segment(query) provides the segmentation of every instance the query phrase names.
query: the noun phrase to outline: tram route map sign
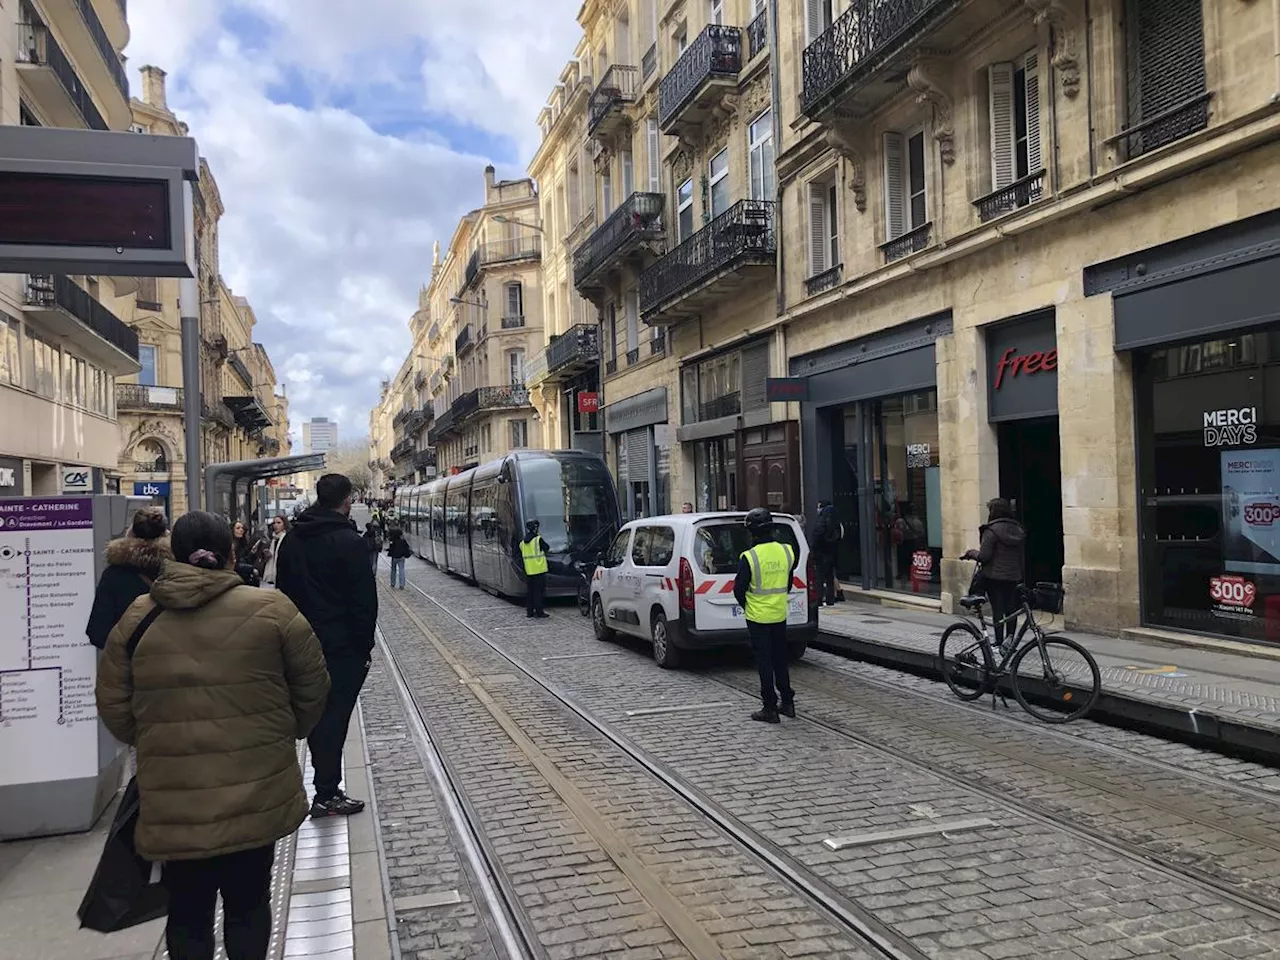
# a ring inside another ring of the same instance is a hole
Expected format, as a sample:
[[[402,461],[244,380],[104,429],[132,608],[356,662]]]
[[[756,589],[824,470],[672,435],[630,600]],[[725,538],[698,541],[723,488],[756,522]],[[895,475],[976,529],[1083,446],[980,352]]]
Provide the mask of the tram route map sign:
[[[84,634],[96,587],[92,498],[30,498],[0,501],[0,786],[90,777],[98,773],[98,725],[94,690],[97,652]]]

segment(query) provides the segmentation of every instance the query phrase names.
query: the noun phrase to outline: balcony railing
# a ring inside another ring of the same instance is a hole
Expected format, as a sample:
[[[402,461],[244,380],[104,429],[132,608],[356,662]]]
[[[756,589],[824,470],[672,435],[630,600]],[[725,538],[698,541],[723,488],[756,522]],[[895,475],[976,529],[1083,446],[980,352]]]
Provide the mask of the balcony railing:
[[[480,448],[478,444],[474,444],[464,448],[464,459],[470,459],[479,455]]]
[[[736,78],[742,67],[742,45],[741,30],[735,26],[711,24],[707,26],[682,55],[662,80],[659,87],[659,124],[665,132],[706,83],[716,78]]]
[[[768,9],[766,5],[747,26],[748,48],[748,60],[754,59],[757,55],[768,47]]]
[[[548,371],[554,373],[574,365],[587,365],[599,362],[600,357],[599,344],[599,331],[597,325],[577,324],[553,341],[547,348]]]
[[[622,251],[641,241],[662,239],[663,233],[662,218],[664,197],[657,193],[634,192],[573,252],[575,287],[580,288],[598,273],[601,268],[611,264]]]
[[[170,470],[170,464],[162,458],[150,461],[135,461],[133,464],[133,471],[138,474],[167,474]]]
[[[233,429],[236,423],[234,414],[229,406],[221,400],[210,400],[202,396],[201,402],[202,420],[214,423],[228,430]]]
[[[802,73],[802,109],[807,114],[821,106],[843,86],[873,72],[894,48],[958,5],[959,0],[852,0],[851,5],[816,39],[804,50]]]
[[[428,330],[428,344],[434,344],[440,338],[441,332],[441,327],[439,321],[433,321]]]
[[[885,262],[889,263],[925,249],[929,243],[931,227],[931,221],[879,246],[885,257]]]
[[[415,440],[412,438],[405,438],[393,446],[390,456],[394,463],[399,463],[408,459],[413,455],[415,447]]]
[[[812,296],[832,288],[840,282],[842,264],[838,264],[824,271],[806,279],[805,283],[807,295]]]
[[[417,450],[413,455],[413,465],[415,469],[432,469],[437,467],[437,455],[435,449],[425,449],[423,450]]]
[[[443,373],[439,368],[430,375],[428,383],[428,389],[430,393],[434,394],[439,387],[443,383],[444,377]]]
[[[66,276],[42,274],[31,274],[26,277],[25,302],[29,305],[44,307],[57,307],[69,314],[98,336],[114,346],[136,361],[139,355],[138,334],[121,321],[109,310]]]
[[[466,265],[464,272],[464,283],[460,294],[472,288],[474,282],[479,275],[481,260],[480,248],[476,248],[471,255]]]
[[[588,110],[589,119],[588,134],[593,133],[610,113],[625,103],[633,102],[636,98],[637,81],[639,72],[634,65],[615,64],[609,67],[591,95]]]
[[[742,200],[717,217],[643,272],[638,280],[641,316],[653,314],[722,271],[731,270],[748,263],[771,263],[776,259],[775,201]]]
[[[617,373],[618,369],[618,361],[616,357],[608,359],[605,363],[605,372],[606,376],[611,376]]]
[[[183,407],[183,388],[124,383],[116,383],[116,404],[118,410],[168,410],[181,411]]]
[[[1045,170],[1040,170],[1009,185],[974,201],[981,220],[985,222],[1042,199]]]
[[[626,361],[628,366],[634,365],[638,363],[641,355],[641,351],[639,347],[627,351],[626,356]]]
[[[19,38],[18,61],[36,65],[48,66],[58,79],[89,128],[104,131],[110,128],[93,102],[86,86],[44,23],[40,22],[20,22],[18,26]]]
[[[512,316],[505,316],[501,318],[501,329],[508,330],[525,328],[526,322],[524,315],[514,315]]]
[[[1119,134],[1104,141],[1108,145],[1116,143],[1122,144],[1122,154],[1125,159],[1132,159],[1159,148],[1207,127],[1209,120],[1209,103],[1212,97],[1212,91],[1206,91],[1125,129]]]
[[[641,67],[642,79],[646,80],[656,71],[658,58],[657,46],[656,41],[646,50],[642,57]]]
[[[656,357],[666,355],[666,345],[667,341],[665,331],[659,330],[656,336],[652,337],[650,341],[650,356]]]
[[[522,383],[503,386],[493,386],[481,387],[476,391],[478,408],[482,410],[499,409],[515,409],[530,406],[529,390]]]
[[[737,415],[741,412],[741,404],[740,393],[734,392],[699,404],[699,422]]]
[[[449,408],[437,416],[433,425],[428,434],[428,440],[431,446],[436,446],[439,440],[449,435],[453,430],[456,424],[456,419],[453,409]]]
[[[466,324],[458,334],[455,339],[455,353],[460,356],[473,345],[473,332],[471,324]]]
[[[76,5],[85,24],[118,89],[127,100],[129,96],[129,87],[127,75],[118,55],[93,7],[91,0],[75,0]]]

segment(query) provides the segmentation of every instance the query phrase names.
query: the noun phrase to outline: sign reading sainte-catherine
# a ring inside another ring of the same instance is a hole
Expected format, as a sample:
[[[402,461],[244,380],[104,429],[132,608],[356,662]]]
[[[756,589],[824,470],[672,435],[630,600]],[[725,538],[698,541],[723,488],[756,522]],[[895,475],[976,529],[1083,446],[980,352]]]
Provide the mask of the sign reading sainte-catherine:
[[[91,777],[97,775],[98,729],[94,691],[97,651],[86,641],[85,630],[94,595],[95,556],[93,526],[93,501],[89,498],[0,499],[0,786]]]

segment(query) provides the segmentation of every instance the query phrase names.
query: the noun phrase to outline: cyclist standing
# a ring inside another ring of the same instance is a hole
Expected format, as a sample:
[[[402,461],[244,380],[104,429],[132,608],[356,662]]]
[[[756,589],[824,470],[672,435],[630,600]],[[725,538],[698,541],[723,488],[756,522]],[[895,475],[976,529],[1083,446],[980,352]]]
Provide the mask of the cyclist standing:
[[[777,541],[772,514],[766,507],[755,507],[747,513],[744,521],[754,546],[742,553],[734,586],[734,596],[744,612],[761,683],[762,709],[750,715],[753,720],[779,724],[779,714],[795,717],[794,693],[789,680],[787,636],[788,597],[798,558],[791,546]]]
[[[986,595],[990,601],[997,645],[1003,646],[1006,634],[1011,644],[1016,636],[1017,618],[1004,623],[1004,618],[1016,613],[1021,605],[1017,589],[1025,577],[1024,549],[1027,530],[1013,517],[1013,510],[1008,500],[998,497],[988,501],[988,522],[980,527],[980,546],[965,553],[961,559],[976,560],[981,564]]]

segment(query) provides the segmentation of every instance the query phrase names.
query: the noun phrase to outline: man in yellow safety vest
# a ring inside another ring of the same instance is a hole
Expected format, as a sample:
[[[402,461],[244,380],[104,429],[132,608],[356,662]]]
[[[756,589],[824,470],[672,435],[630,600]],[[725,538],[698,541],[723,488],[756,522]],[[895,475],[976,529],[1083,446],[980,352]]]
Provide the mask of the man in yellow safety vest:
[[[526,537],[519,543],[527,585],[526,600],[526,610],[528,618],[547,618],[544,608],[545,596],[545,586],[548,569],[547,555],[549,547],[539,535],[540,523],[536,518],[526,522]]]
[[[798,559],[797,553],[789,544],[777,542],[772,514],[766,507],[756,507],[747,513],[745,523],[754,545],[742,553],[734,586],[735,599],[743,609],[759,673],[763,708],[751,715],[752,720],[779,724],[779,714],[795,718],[794,695],[789,679],[787,633],[788,597]]]

